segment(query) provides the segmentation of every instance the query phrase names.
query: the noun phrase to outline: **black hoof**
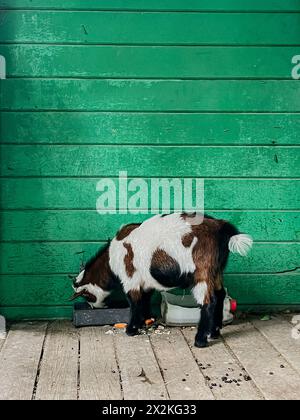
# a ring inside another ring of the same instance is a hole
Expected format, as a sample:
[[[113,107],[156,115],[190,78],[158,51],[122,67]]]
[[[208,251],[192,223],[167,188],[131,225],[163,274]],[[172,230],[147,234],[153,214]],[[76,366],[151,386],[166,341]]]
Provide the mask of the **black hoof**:
[[[194,342],[195,347],[202,348],[204,348],[208,346],[208,344],[207,340],[205,341],[201,341],[195,340],[195,344]]]
[[[220,335],[220,330],[215,330],[217,331],[213,331],[210,335],[210,339],[215,340],[220,338],[221,334]]]
[[[136,328],[128,328],[127,326],[126,330],[126,334],[129,336],[134,336],[139,334],[139,330]]]

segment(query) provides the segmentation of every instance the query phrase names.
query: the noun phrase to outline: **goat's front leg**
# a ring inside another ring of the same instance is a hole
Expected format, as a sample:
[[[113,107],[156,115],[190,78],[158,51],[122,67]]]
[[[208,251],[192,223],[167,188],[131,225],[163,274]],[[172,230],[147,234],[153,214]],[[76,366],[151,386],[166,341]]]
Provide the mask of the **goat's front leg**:
[[[142,301],[143,292],[139,290],[131,290],[127,293],[127,297],[129,301],[130,307],[130,320],[128,325],[126,329],[126,333],[130,336],[132,336],[138,334],[140,328],[142,327],[144,319],[143,310],[143,299]]]
[[[144,291],[142,297],[142,303],[143,319],[146,320],[151,318],[152,317],[151,300],[153,294],[153,290],[147,290],[149,291]]]

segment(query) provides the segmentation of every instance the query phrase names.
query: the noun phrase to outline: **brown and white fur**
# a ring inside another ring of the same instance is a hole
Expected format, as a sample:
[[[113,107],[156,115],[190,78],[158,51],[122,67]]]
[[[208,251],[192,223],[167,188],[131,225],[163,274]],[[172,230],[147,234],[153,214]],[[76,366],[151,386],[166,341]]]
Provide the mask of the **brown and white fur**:
[[[127,328],[127,335],[135,335],[142,326],[145,319],[150,318],[150,301],[153,290],[166,290],[178,287],[185,288],[190,287],[197,302],[201,307],[201,317],[195,341],[195,346],[202,347],[207,346],[207,337],[218,338],[222,324],[223,305],[225,294],[222,277],[230,251],[244,256],[253,244],[250,236],[239,233],[237,229],[227,221],[197,214],[175,213],[167,215],[157,215],[140,224],[131,224],[122,227],[107,247],[101,251],[86,264],[85,268],[74,281],[75,297],[80,295],[85,296],[92,307],[98,308],[103,307],[105,298],[121,283],[130,303],[131,311],[131,318]]]

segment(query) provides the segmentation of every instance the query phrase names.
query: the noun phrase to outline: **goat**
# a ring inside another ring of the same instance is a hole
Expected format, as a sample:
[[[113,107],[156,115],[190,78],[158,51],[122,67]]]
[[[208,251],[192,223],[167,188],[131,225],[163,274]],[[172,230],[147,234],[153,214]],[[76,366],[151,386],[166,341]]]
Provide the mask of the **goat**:
[[[136,335],[143,324],[144,320],[151,317],[150,308],[150,300],[153,290],[161,291],[176,288],[191,288],[193,294],[201,309],[201,316],[195,340],[196,347],[206,347],[208,335],[213,339],[219,337],[222,326],[223,306],[225,295],[222,275],[228,259],[229,251],[245,255],[251,247],[253,242],[250,236],[245,234],[240,234],[236,227],[226,221],[195,213],[173,213],[166,215],[156,215],[140,224],[131,224],[123,226],[109,244],[101,250],[86,264],[84,269],[76,278],[74,282],[75,296],[84,296],[92,307],[98,308],[103,307],[105,298],[121,283],[130,305],[131,315],[126,331],[128,335]]]

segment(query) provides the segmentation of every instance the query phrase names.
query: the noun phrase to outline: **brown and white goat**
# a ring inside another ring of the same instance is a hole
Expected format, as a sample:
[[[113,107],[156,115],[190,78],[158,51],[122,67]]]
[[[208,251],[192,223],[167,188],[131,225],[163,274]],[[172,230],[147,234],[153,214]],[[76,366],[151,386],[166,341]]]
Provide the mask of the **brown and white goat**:
[[[131,318],[126,331],[128,335],[135,335],[142,326],[145,319],[150,317],[150,301],[153,290],[166,290],[179,287],[184,288],[190,287],[197,302],[201,307],[201,317],[195,341],[196,347],[203,347],[207,345],[207,337],[215,338],[219,336],[222,325],[223,307],[225,295],[222,276],[230,251],[245,255],[252,245],[252,240],[250,236],[241,233],[229,222],[198,214],[175,213],[166,215],[157,215],[140,224],[130,224],[122,227],[111,242],[86,264],[85,268],[74,281],[75,296],[84,296],[93,308],[103,307],[105,298],[121,283],[130,303],[131,313]]]

